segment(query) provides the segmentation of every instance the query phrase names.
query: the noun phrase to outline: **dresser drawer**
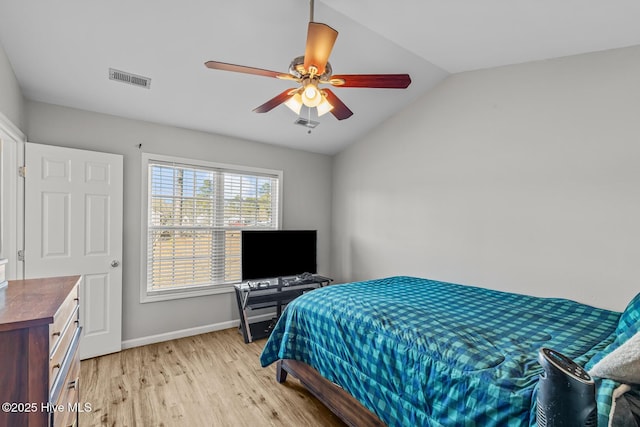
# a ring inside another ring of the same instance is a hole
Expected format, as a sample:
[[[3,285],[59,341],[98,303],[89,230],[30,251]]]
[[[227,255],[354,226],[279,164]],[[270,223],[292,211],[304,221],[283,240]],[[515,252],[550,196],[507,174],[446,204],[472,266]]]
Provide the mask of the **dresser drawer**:
[[[56,347],[57,343],[62,337],[63,332],[69,321],[73,316],[77,321],[77,312],[79,305],[78,286],[76,285],[66,298],[60,307],[56,312],[54,316],[53,322],[49,327],[50,335],[49,344],[51,351]]]
[[[79,397],[79,385],[80,365],[79,352],[76,345],[74,353],[69,355],[70,359],[70,365],[67,374],[61,383],[59,395],[55,405],[56,410],[52,414],[52,421],[51,425],[54,427],[64,427],[75,426],[77,423],[77,412]]]
[[[79,354],[79,344],[81,328],[75,328],[68,350],[57,373],[56,377],[50,390],[49,399],[50,405],[55,409],[51,413],[51,426],[61,426],[68,427],[76,424],[77,419],[76,414],[78,406],[79,392],[80,361]]]
[[[49,387],[52,387],[59,373],[69,350],[69,347],[75,334],[79,327],[77,317],[77,309],[75,310],[76,315],[70,318],[67,324],[63,330],[60,339],[57,340],[55,346],[51,350],[49,362],[49,367],[50,371],[49,376]]]
[[[49,387],[51,388],[59,373],[72,340],[76,331],[79,326],[78,321],[79,304],[78,293],[78,286],[75,286],[73,290],[69,294],[54,316],[54,321],[49,327]]]

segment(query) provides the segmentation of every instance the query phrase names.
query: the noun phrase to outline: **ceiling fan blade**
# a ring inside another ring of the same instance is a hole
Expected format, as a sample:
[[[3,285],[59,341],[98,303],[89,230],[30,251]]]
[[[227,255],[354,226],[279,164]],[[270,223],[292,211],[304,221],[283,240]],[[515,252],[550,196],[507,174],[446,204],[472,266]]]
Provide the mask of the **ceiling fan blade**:
[[[309,22],[304,61],[304,67],[308,72],[311,66],[317,67],[317,75],[321,75],[325,72],[325,68],[339,32],[324,23]]]
[[[290,98],[296,93],[297,89],[293,88],[289,88],[275,97],[271,99],[265,103],[253,109],[253,112],[260,113],[265,113],[271,110],[281,104],[285,102]]]
[[[348,118],[352,116],[353,112],[329,89],[323,89],[324,94],[325,93],[327,100],[333,107],[331,113],[339,120],[343,120]]]
[[[331,76],[330,83],[335,86],[342,87],[382,88],[388,88],[403,89],[408,87],[412,81],[408,74],[352,74],[350,75],[335,75]],[[334,82],[334,80],[340,80],[344,82]]]
[[[281,78],[282,74],[288,76],[288,74],[273,71],[257,68],[214,61],[208,61],[204,63],[207,68],[220,70],[227,71],[237,72],[268,77]]]

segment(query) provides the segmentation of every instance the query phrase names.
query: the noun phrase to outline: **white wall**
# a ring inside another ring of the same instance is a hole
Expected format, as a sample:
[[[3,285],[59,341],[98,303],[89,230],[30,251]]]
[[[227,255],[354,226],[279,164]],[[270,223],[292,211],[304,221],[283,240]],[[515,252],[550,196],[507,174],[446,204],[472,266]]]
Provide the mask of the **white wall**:
[[[0,43],[0,112],[22,131],[24,131],[25,118],[24,113],[24,100],[16,78],[2,45]]]
[[[329,156],[288,149],[227,137],[154,124],[41,103],[28,101],[26,105],[28,139],[32,142],[120,154],[124,155],[124,226],[123,285],[123,340],[127,341],[230,321],[238,318],[235,297],[233,293],[144,304],[139,303],[140,264],[141,155],[138,144],[147,152],[233,164],[283,170],[283,227],[293,229],[318,229],[318,271],[327,275],[330,271],[329,240],[330,236],[331,160]]]
[[[620,311],[640,288],[640,46],[616,50],[452,75],[422,99],[334,158],[332,253],[333,276],[345,281],[405,274],[536,295],[565,297]]]

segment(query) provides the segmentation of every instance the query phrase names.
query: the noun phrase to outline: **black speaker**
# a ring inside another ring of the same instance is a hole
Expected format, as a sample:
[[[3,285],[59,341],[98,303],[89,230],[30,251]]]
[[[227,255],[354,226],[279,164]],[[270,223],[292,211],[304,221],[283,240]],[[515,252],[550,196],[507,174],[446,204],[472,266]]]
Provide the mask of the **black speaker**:
[[[541,348],[538,355],[538,360],[545,371],[540,375],[537,396],[537,423],[539,427],[597,427],[597,409],[595,395],[595,383],[588,373],[571,359],[556,351],[548,348]]]

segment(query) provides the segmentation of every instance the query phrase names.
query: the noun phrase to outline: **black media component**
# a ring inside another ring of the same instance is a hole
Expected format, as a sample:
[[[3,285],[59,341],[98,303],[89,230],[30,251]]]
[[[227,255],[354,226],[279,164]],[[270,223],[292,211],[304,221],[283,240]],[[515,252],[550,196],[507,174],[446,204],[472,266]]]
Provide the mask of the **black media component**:
[[[241,234],[242,280],[247,281],[300,275],[304,273],[317,274],[317,230],[243,230]]]
[[[595,383],[588,373],[571,359],[557,351],[547,348],[541,348],[538,354],[538,360],[544,370],[539,379],[537,395],[537,423],[539,427],[595,427],[597,423],[597,411],[595,395]]]

